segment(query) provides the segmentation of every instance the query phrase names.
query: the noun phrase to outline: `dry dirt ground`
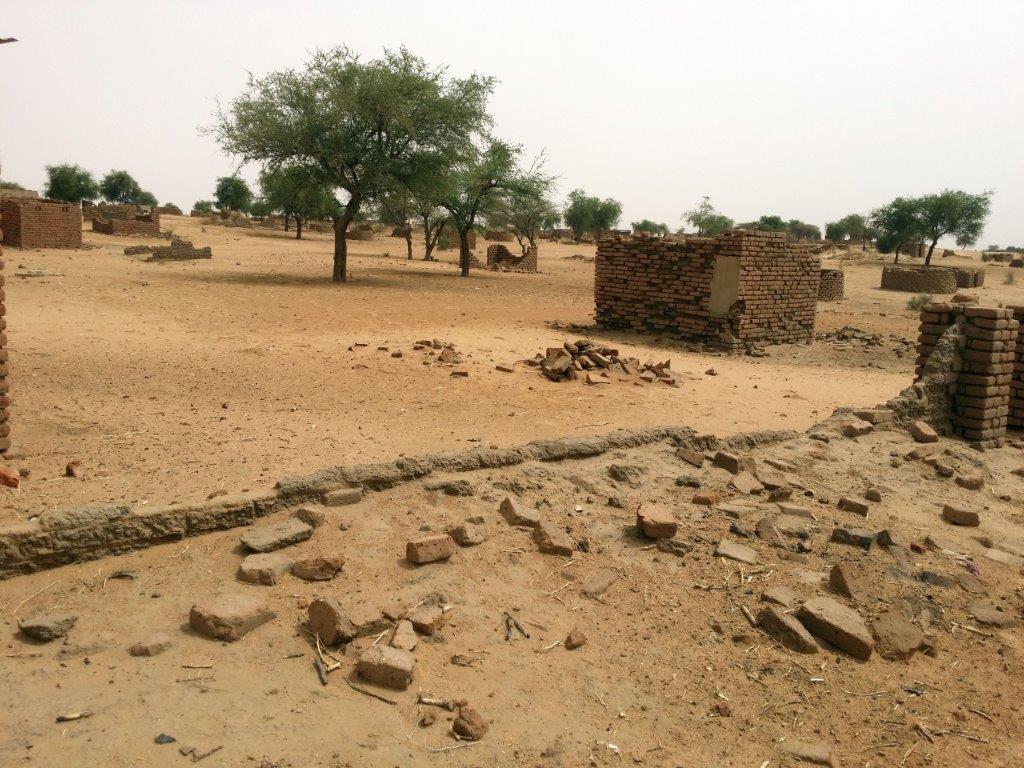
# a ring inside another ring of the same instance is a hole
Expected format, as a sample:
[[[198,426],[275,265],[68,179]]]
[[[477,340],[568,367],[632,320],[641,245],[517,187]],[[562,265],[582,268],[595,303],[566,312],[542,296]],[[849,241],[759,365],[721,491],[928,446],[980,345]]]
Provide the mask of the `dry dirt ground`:
[[[913,355],[896,358],[888,334],[913,340],[917,324],[903,294],[878,290],[879,263],[847,266],[848,300],[820,306],[820,332],[852,325],[885,337],[885,348],[836,348],[830,344],[776,349],[765,359],[717,357],[651,338],[592,334],[642,359],[670,357],[684,377],[681,388],[552,384],[520,364],[512,375],[493,370],[496,363],[512,363],[577,335],[548,325],[593,322],[592,263],[565,259],[575,253],[593,256],[593,246],[542,245],[538,276],[477,271],[459,280],[451,263],[406,262],[400,239],[351,243],[351,282],[342,286],[330,284],[330,237],[311,233],[300,243],[280,232],[205,226],[190,218],[164,217],[164,226],[214,250],[212,261],[152,264],[123,254],[123,246],[147,241],[85,233],[88,251],[5,251],[15,442],[27,457],[15,462],[32,473],[18,493],[0,497],[0,521],[74,504],[202,499],[213,491],[265,487],[281,476],[327,465],[492,443],[507,446],[532,439],[657,424],[684,424],[720,435],[757,428],[805,428],[841,404],[873,405],[906,385]],[[452,379],[448,368],[426,365],[411,344],[436,337],[454,343],[466,356],[467,379]],[[1005,267],[991,267],[983,299],[1024,301],[1024,286],[1002,286]],[[82,460],[85,479],[63,478],[66,463]]]
[[[1023,606],[1018,555],[1024,554],[1023,479],[1010,473],[1024,463],[1024,443],[982,453],[945,440],[938,447],[959,475],[984,474],[984,489],[968,491],[923,462],[901,460],[915,445],[905,432],[881,431],[850,441],[829,425],[827,443],[804,436],[747,452],[765,470],[770,457],[788,462],[795,503],[814,515],[779,546],[740,533],[777,509],[758,495],[749,511],[698,506],[681,477],[737,501],[728,472],[707,463],[699,470],[677,458],[668,442],[587,459],[466,473],[474,495],[450,497],[417,482],[365,496],[359,504],[332,509],[310,540],[284,550],[291,556],[343,553],[346,566],[332,582],[306,583],[286,574],[275,586],[250,586],[233,581],[242,556],[237,529],[0,583],[6,697],[0,709],[0,765],[181,766],[189,763],[177,746],[224,747],[204,762],[216,766],[620,766],[795,766],[785,749],[795,741],[830,744],[834,766],[1019,766],[1024,757],[1020,686],[1024,681],[1022,630],[986,627],[968,613],[967,604],[978,600],[1018,619]],[[451,607],[442,630],[419,641],[413,683],[406,692],[372,689],[397,704],[380,702],[346,685],[359,654],[376,641],[371,633],[338,652],[340,667],[323,687],[314,673],[310,640],[302,631],[307,603],[328,594],[356,616],[436,598]],[[802,598],[830,594],[871,621],[893,610],[923,630],[931,649],[900,662],[873,655],[863,663],[825,644],[813,655],[793,653],[750,625],[742,609],[759,612],[763,591],[787,585]],[[187,628],[192,602],[219,592],[258,594],[278,616],[233,644],[204,639]],[[403,559],[405,541],[478,515],[484,519],[487,541],[457,550],[449,561],[413,567]],[[565,558],[539,553],[527,529],[510,526],[497,511],[506,494],[571,532],[587,549]],[[693,548],[682,557],[660,551],[635,531],[635,502],[670,509],[681,527],[675,538]],[[451,713],[416,704],[419,693],[466,701],[491,724],[483,740],[469,745],[450,738]],[[44,611],[72,611],[80,617],[68,639],[36,646],[17,636],[15,619]],[[861,549],[829,541],[834,524],[889,531],[897,546]],[[980,528],[956,528],[938,518],[944,500],[980,511]],[[153,658],[129,657],[126,648],[155,632],[168,633],[172,648]],[[830,567],[842,563],[857,576],[855,600],[837,596],[828,584]],[[841,495],[861,496],[869,486],[882,493],[865,518],[837,508]],[[722,538],[748,544],[758,555],[751,565],[713,556]],[[586,597],[581,588],[601,569],[611,569],[613,584],[598,598]],[[517,616],[530,636],[505,639],[504,610]],[[589,642],[572,652],[557,644],[575,627]],[[948,550],[910,549],[929,536]],[[93,712],[88,719],[55,724],[58,715]],[[427,710],[438,717],[428,728],[417,725]],[[154,744],[161,732],[177,738],[175,745]]]
[[[818,519],[805,563],[757,541],[759,563],[747,567],[712,557],[714,546],[734,521],[725,512],[696,506],[675,478],[695,474],[705,487],[725,491],[728,475],[717,468],[691,469],[663,445],[597,459],[473,474],[475,496],[452,499],[411,483],[339,511],[299,551],[343,552],[348,562],[334,581],[314,586],[288,576],[272,588],[236,584],[237,530],[0,582],[6,699],[0,709],[0,765],[184,765],[180,743],[224,748],[202,762],[210,766],[599,765],[789,765],[783,746],[795,739],[831,743],[839,765],[1021,765],[1021,629],[978,628],[964,605],[980,598],[1019,615],[1020,568],[989,560],[973,529],[948,532],[937,514],[950,497],[981,509],[987,541],[1021,555],[1022,453],[1016,446],[979,454],[953,442],[951,462],[987,474],[984,491],[965,491],[921,462],[889,463],[913,446],[903,433],[877,432],[855,441],[798,439],[751,454],[790,459]],[[479,272],[460,280],[451,263],[406,262],[403,241],[353,242],[348,285],[328,283],[331,241],[320,234],[298,243],[280,233],[216,227],[168,216],[164,225],[214,251],[212,261],[155,264],[122,255],[123,246],[146,241],[89,234],[82,252],[5,250],[15,441],[22,456],[9,463],[29,472],[18,492],[3,491],[0,521],[22,519],[48,509],[114,501],[152,504],[201,499],[214,492],[269,488],[278,478],[337,464],[662,424],[680,424],[721,437],[754,429],[806,429],[839,407],[881,403],[910,382],[917,322],[904,294],[877,290],[881,265],[852,254],[845,261],[848,299],[819,307],[819,333],[853,326],[880,337],[877,345],[846,339],[772,350],[763,358],[717,356],[666,340],[588,333],[642,359],[672,357],[681,387],[550,383],[517,360],[582,334],[556,326],[592,322],[592,263],[564,258],[593,248],[543,244],[539,276]],[[854,604],[869,620],[894,607],[925,629],[937,655],[859,663],[834,649],[804,657],[782,648],[748,625],[739,606],[756,611],[763,589],[786,584],[804,596],[830,593],[821,580],[832,564],[851,559],[875,570],[876,591]],[[386,705],[343,685],[353,655],[373,639],[356,641],[326,688],[316,682],[308,639],[299,631],[307,600],[328,592],[353,610],[440,595],[453,607],[440,638],[421,640],[413,686]],[[186,631],[188,610],[195,597],[226,589],[264,594],[279,616],[235,644],[218,644]],[[536,552],[528,533],[504,524],[496,508],[508,488],[591,546],[568,562]],[[486,518],[491,538],[444,563],[411,569],[402,559],[406,539],[478,513]],[[862,492],[870,483],[884,489],[866,525],[893,531],[901,547],[864,553],[827,541],[833,522],[864,522],[834,505],[841,494]],[[482,742],[466,747],[447,736],[447,712],[430,728],[419,729],[415,691],[468,700],[493,724]],[[681,559],[651,548],[632,531],[635,500],[666,504],[695,550]],[[27,645],[14,619],[49,609],[72,610],[81,617],[66,644]],[[466,358],[464,379],[411,348],[416,340],[451,341]],[[990,268],[981,301],[1024,303],[1024,285],[1007,285],[1002,266]],[[935,530],[955,538],[970,561],[933,551],[917,554],[904,546]],[[155,630],[172,635],[172,649],[150,660],[128,657],[126,647]],[[602,566],[621,576],[600,601],[581,596],[579,585]],[[645,469],[635,489],[608,478],[612,461]],[[504,641],[503,609],[520,616],[532,638]],[[553,646],[574,625],[590,639],[579,651]],[[86,470],[83,478],[64,478],[64,465],[77,458]],[[92,710],[89,719],[55,725],[57,715]],[[969,562],[980,566],[980,585],[962,578]],[[152,743],[161,731],[177,737],[175,746]],[[475,659],[468,668],[451,663],[456,653]],[[136,579],[108,578],[123,569]]]

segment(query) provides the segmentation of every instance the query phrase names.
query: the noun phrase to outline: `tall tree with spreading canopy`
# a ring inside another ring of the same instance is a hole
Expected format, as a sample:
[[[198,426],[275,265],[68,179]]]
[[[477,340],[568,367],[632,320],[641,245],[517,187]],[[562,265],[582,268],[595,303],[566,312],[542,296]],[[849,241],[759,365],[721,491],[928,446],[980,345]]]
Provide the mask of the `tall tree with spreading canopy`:
[[[502,199],[512,196],[541,198],[550,190],[553,180],[542,172],[542,161],[536,161],[527,169],[520,167],[521,147],[487,136],[457,159],[446,174],[437,199],[438,204],[448,212],[452,227],[459,233],[460,247],[460,271],[463,278],[470,275],[470,252],[468,234],[474,227],[478,218],[493,215],[498,209]]]
[[[651,234],[664,236],[669,234],[669,227],[665,224],[646,219],[636,222],[632,222],[631,226],[634,232],[642,232]]]
[[[47,180],[44,186],[44,197],[74,203],[80,203],[84,200],[94,200],[99,194],[99,187],[91,173],[78,165],[68,164],[46,166]]]
[[[261,172],[258,179],[263,199],[270,211],[280,211],[287,221],[291,217],[295,222],[296,239],[301,239],[303,222],[312,218],[324,218],[330,215],[334,207],[334,198],[330,191],[320,183],[316,175],[306,166],[294,163],[289,163],[284,165],[265,167]]]
[[[805,239],[812,240],[821,240],[821,229],[815,225],[806,223],[796,219],[792,219],[787,222],[787,232],[799,242]]]
[[[730,218],[719,213],[712,204],[709,196],[704,196],[700,204],[694,209],[685,213],[683,219],[696,229],[696,235],[703,237],[712,237],[733,228],[735,222]]]
[[[612,198],[601,199],[593,196],[588,196],[582,188],[571,191],[563,215],[564,222],[572,229],[575,238],[578,242],[584,235],[589,234],[597,235],[616,226],[621,217],[622,207],[620,202]]]
[[[561,218],[561,213],[555,204],[542,194],[538,195],[534,189],[529,189],[526,194],[510,193],[501,198],[496,211],[488,215],[488,225],[496,229],[511,230],[515,236],[524,256],[529,247],[536,247],[539,230],[556,227]]]
[[[925,259],[925,266],[929,265],[938,240],[947,235],[952,235],[959,240],[972,243],[976,242],[983,232],[985,223],[990,213],[992,192],[988,191],[978,194],[973,194],[960,190],[944,190],[937,194],[925,195],[918,199],[918,216],[923,236],[931,241]]]
[[[429,164],[417,160],[428,153],[435,157],[458,156],[490,122],[485,105],[495,81],[475,74],[465,78],[451,78],[444,68],[433,68],[403,48],[366,62],[345,48],[316,52],[303,70],[284,69],[261,78],[250,78],[245,92],[219,113],[215,131],[223,148],[245,160],[277,165],[295,161],[313,168],[320,182],[342,197],[332,217],[335,231],[333,281],[347,280],[347,229],[362,207],[380,193],[394,179],[410,185],[418,174],[433,172]]]
[[[154,194],[145,190],[141,190],[136,194],[134,202],[138,205],[151,206],[155,207],[159,205],[158,200]]]
[[[139,184],[127,171],[121,170],[117,171],[112,170],[102,178],[99,184],[99,194],[108,202],[122,204],[135,204],[143,191]]]
[[[249,209],[253,196],[248,184],[242,179],[236,175],[218,177],[214,193],[214,197],[218,208],[223,211],[231,210],[245,212]]]

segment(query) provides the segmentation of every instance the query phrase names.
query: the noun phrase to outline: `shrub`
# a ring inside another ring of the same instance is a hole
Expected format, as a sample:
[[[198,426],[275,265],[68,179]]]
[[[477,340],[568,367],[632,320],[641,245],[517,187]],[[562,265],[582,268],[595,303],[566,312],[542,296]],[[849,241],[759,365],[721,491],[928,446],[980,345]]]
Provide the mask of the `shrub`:
[[[920,294],[910,299],[907,303],[907,308],[918,313],[925,307],[933,303],[933,297],[928,294]]]

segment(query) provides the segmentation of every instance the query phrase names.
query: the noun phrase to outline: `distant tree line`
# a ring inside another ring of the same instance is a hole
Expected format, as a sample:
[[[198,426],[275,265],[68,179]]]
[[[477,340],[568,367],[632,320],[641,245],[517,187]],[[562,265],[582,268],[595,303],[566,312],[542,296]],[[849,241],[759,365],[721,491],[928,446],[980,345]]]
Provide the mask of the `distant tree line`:
[[[144,190],[131,174],[123,170],[111,170],[97,182],[90,172],[78,165],[64,163],[46,167],[47,180],[44,184],[43,195],[48,198],[73,203],[101,199],[109,203],[157,206],[159,201],[151,192]]]

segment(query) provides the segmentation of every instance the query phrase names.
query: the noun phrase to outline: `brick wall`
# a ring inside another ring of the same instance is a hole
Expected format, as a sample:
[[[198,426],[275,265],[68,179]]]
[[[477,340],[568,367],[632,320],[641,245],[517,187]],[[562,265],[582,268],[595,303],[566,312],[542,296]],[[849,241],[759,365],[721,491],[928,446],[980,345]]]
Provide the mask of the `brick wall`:
[[[956,274],[952,269],[941,267],[907,266],[903,265],[885,265],[882,272],[881,285],[882,289],[931,294],[955,293],[957,286]]]
[[[1013,361],[1013,371],[1010,383],[1010,395],[1008,404],[1009,408],[1007,426],[1019,430],[1024,429],[1024,330],[1020,327],[1024,326],[1024,305],[1008,307],[1013,312],[1014,318],[1018,323],[1018,333]]]
[[[104,234],[123,236],[142,236],[159,237],[161,233],[159,213],[154,211],[147,214],[137,214],[135,218],[129,219],[92,217],[92,231]]]
[[[5,281],[3,270],[4,265],[2,247],[0,247],[0,455],[10,448],[11,442],[10,438],[9,409],[10,404],[8,379],[9,353],[7,347],[6,322]]]
[[[527,254],[521,256],[514,254],[505,246],[500,243],[496,243],[488,246],[486,253],[486,264],[488,268],[497,269],[507,268],[509,271],[537,273],[537,248],[532,246],[527,248]]]
[[[1004,436],[1008,425],[1015,360],[1019,358],[1018,340],[1020,323],[1014,316],[1014,310],[952,303],[939,303],[928,306],[922,311],[918,345],[917,382],[929,376],[943,384],[948,396],[948,422],[952,432],[972,441],[990,445]],[[948,338],[951,333],[956,336],[955,354],[943,363],[944,371],[934,371],[935,350],[941,339]]]
[[[818,294],[818,300],[824,302],[835,301],[844,298],[844,273],[838,269],[821,269]]]
[[[491,230],[485,230],[484,237],[487,240],[497,242],[510,242],[514,240],[514,235],[512,232]]]
[[[956,282],[958,288],[966,288],[979,287],[984,285],[985,273],[984,269],[980,268],[958,267],[952,267],[955,274]]]
[[[812,339],[821,259],[806,245],[788,243],[784,234],[738,230],[711,237],[656,238],[646,235],[605,237],[599,240],[595,268],[596,320],[599,328],[661,334],[703,342],[726,349],[740,349],[750,343],[792,343]]]
[[[0,203],[4,243],[13,247],[68,248],[80,248],[82,244],[82,221],[79,207],[73,204],[47,200],[4,198]]]

